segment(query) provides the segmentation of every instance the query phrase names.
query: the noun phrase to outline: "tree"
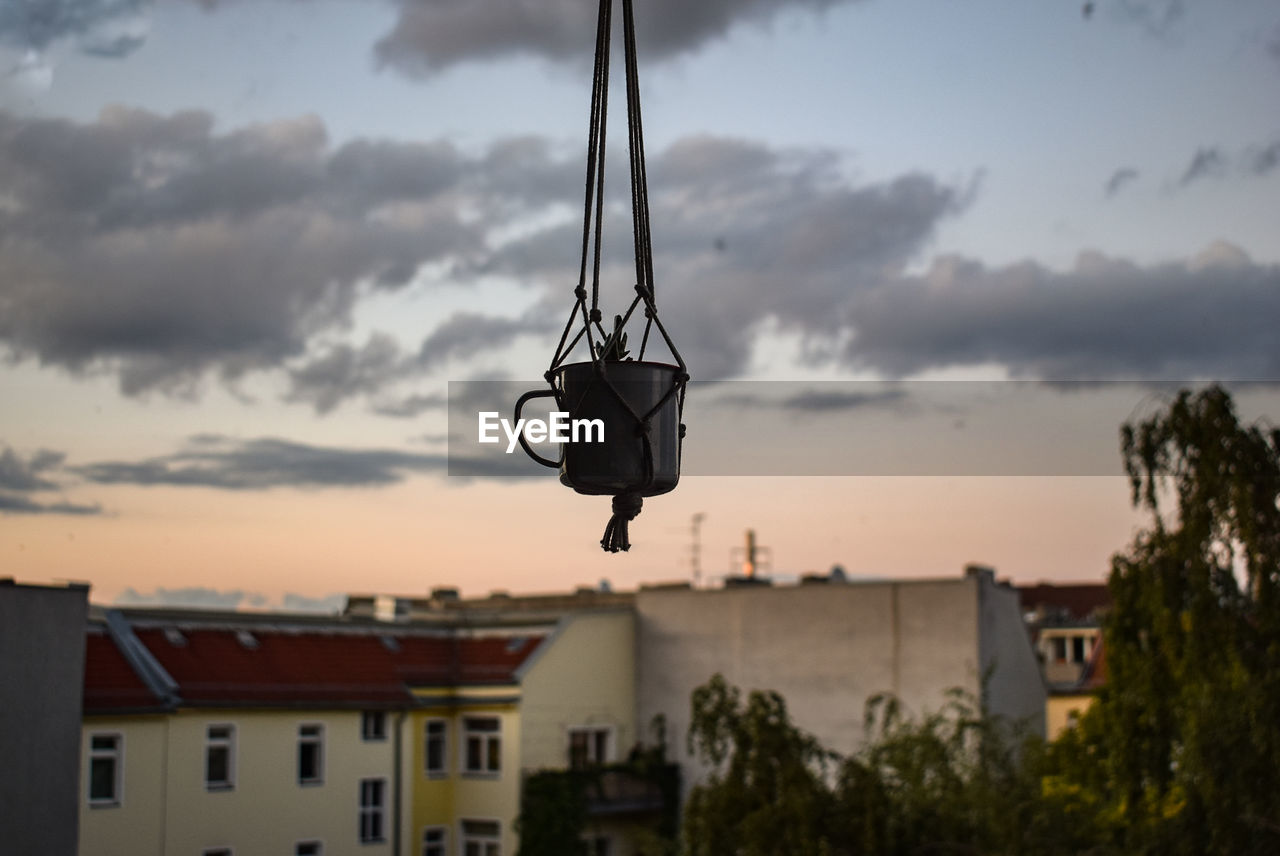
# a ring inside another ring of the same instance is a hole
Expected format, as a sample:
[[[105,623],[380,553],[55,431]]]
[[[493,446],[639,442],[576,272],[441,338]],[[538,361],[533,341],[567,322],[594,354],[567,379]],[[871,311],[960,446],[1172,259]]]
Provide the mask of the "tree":
[[[1213,386],[1199,393],[1182,392],[1166,412],[1122,429],[1122,449],[1135,505],[1151,512],[1151,527],[1138,535],[1128,552],[1114,557],[1109,583],[1113,604],[1103,630],[1109,683],[1082,723],[1053,749],[1061,780],[1096,803],[1099,820],[1111,830],[1112,843],[1130,853],[1280,853],[1280,504],[1280,431],[1241,426],[1228,392]]]
[[[823,779],[831,756],[811,737],[791,724],[784,699],[774,691],[753,691],[743,707],[740,692],[717,674],[693,692],[691,725],[688,737],[688,748],[713,767],[707,781],[691,790],[684,814],[684,839],[688,856],[818,856],[831,852],[828,829],[833,799]]]
[[[953,853],[978,854],[1077,853],[1093,842],[1089,826],[1063,809],[1062,799],[1042,796],[1038,744],[1025,742],[1004,720],[983,710],[971,693],[951,689],[945,708],[917,719],[905,716],[898,700],[890,695],[873,696],[866,705],[867,744],[853,756],[841,759],[791,723],[784,701],[776,692],[754,691],[743,705],[740,692],[717,675],[693,694],[689,747],[713,768],[707,780],[692,790],[685,812],[684,841],[688,856],[753,856],[757,854],[826,854],[836,856]]]

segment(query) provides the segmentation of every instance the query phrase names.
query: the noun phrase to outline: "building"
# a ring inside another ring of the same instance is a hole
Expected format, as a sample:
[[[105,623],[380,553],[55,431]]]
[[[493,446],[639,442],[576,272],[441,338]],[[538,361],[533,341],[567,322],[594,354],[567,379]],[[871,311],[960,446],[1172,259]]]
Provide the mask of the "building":
[[[744,690],[769,689],[781,693],[796,724],[835,752],[854,753],[864,742],[864,704],[874,694],[891,692],[915,715],[943,708],[949,688],[960,687],[985,700],[991,711],[1044,733],[1045,693],[1037,660],[1021,617],[1017,592],[1006,584],[997,583],[990,568],[970,567],[963,576],[945,579],[852,582],[809,577],[797,585],[777,586],[746,578],[719,590],[697,590],[684,585],[641,588],[634,603],[638,625],[637,719],[644,723],[660,713],[670,725],[676,759],[685,766],[686,780],[702,773],[695,759],[688,757],[682,738],[689,727],[691,691],[717,673]]]
[[[495,615],[483,621],[470,614],[427,622],[167,610],[97,611],[87,631],[82,750],[86,759],[81,801],[82,854],[372,854],[499,856],[516,853],[522,781],[529,770],[568,767],[572,759],[605,764],[627,750],[637,738],[634,722],[634,619],[630,611],[604,608],[558,617]],[[625,822],[605,817],[591,830],[605,852],[623,856]]]
[[[1070,690],[1077,686],[1101,639],[1101,616],[1110,603],[1109,591],[1106,584],[1040,584],[1019,587],[1018,592],[1025,621],[1042,662],[1045,679],[1051,689]]]
[[[1108,672],[1105,645],[1100,639],[1093,648],[1090,659],[1077,682],[1073,686],[1052,688],[1047,701],[1046,714],[1047,737],[1054,740],[1066,729],[1074,726],[1079,716],[1092,705],[1097,693],[1108,681]]]
[[[19,585],[9,578],[0,579],[0,760],[0,848],[7,852],[48,856],[71,856],[77,849],[77,828],[81,686],[85,647],[83,630],[87,608],[88,587],[84,585],[54,586]]]

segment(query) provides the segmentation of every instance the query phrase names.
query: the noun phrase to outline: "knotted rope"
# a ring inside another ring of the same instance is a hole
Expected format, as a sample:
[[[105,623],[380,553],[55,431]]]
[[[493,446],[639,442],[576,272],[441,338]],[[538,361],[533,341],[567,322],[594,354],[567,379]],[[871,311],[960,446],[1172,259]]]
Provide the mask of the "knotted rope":
[[[603,549],[612,553],[629,551],[630,545],[628,529],[628,523],[640,514],[642,506],[642,497],[634,493],[623,493],[613,497],[612,501],[613,515],[607,525],[600,543]]]

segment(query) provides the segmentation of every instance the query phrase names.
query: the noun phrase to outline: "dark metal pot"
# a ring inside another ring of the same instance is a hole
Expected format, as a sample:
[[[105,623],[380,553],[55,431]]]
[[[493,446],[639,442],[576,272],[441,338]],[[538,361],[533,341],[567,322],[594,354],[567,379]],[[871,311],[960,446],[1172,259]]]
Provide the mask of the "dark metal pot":
[[[598,430],[580,431],[578,440],[562,444],[560,460],[552,461],[532,451],[521,432],[520,443],[528,455],[542,465],[559,469],[561,482],[582,494],[654,496],[670,491],[678,484],[681,454],[679,366],[661,363],[635,361],[582,362],[563,365],[554,371],[553,389],[524,393],[517,402],[514,416],[518,421],[525,402],[536,397],[555,397],[558,408],[574,420],[599,420],[603,425],[603,442],[587,442],[599,437]]]

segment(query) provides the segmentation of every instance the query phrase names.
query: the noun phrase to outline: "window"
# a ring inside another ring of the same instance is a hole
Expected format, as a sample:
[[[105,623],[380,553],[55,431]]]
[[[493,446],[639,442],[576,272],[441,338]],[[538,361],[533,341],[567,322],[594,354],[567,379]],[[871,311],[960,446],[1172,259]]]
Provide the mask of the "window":
[[[229,790],[234,788],[234,750],[235,728],[230,725],[210,725],[207,729],[205,768],[205,781],[207,790]]]
[[[569,729],[569,766],[575,770],[606,763],[610,760],[611,736],[612,729],[608,727],[582,727]]]
[[[424,829],[423,836],[422,856],[446,856],[446,829],[442,827],[428,827]]]
[[[589,856],[612,856],[611,839],[606,836],[597,836],[586,840],[587,845],[586,852]]]
[[[1067,641],[1065,637],[1059,636],[1051,638],[1052,656],[1054,662],[1065,662],[1067,653]]]
[[[122,753],[122,736],[118,734],[91,734],[90,739],[90,749],[88,769],[88,795],[89,803],[94,806],[119,806],[121,797]]]
[[[1086,638],[1083,636],[1076,636],[1072,638],[1072,662],[1082,664],[1086,662]]]
[[[497,821],[477,820],[461,820],[463,848],[463,856],[500,856],[501,830],[500,825]]]
[[[323,784],[323,726],[316,724],[304,724],[299,726],[298,749],[298,781],[300,785]]]
[[[432,719],[426,721],[425,730],[425,771],[428,776],[441,776],[447,774],[447,721],[442,719]]]
[[[233,852],[231,848],[225,847],[214,848],[206,849],[202,851],[202,856],[233,856]]]
[[[322,856],[323,852],[323,847],[321,842],[315,841],[298,842],[295,846],[295,856]]]
[[[359,800],[359,842],[364,843],[384,842],[385,814],[385,801],[386,779],[364,779],[360,781]]]
[[[386,721],[386,711],[363,711],[361,721],[361,731],[362,739],[366,741],[382,741],[387,738]]]
[[[500,772],[501,742],[501,725],[498,717],[464,717],[465,773],[496,774]]]

